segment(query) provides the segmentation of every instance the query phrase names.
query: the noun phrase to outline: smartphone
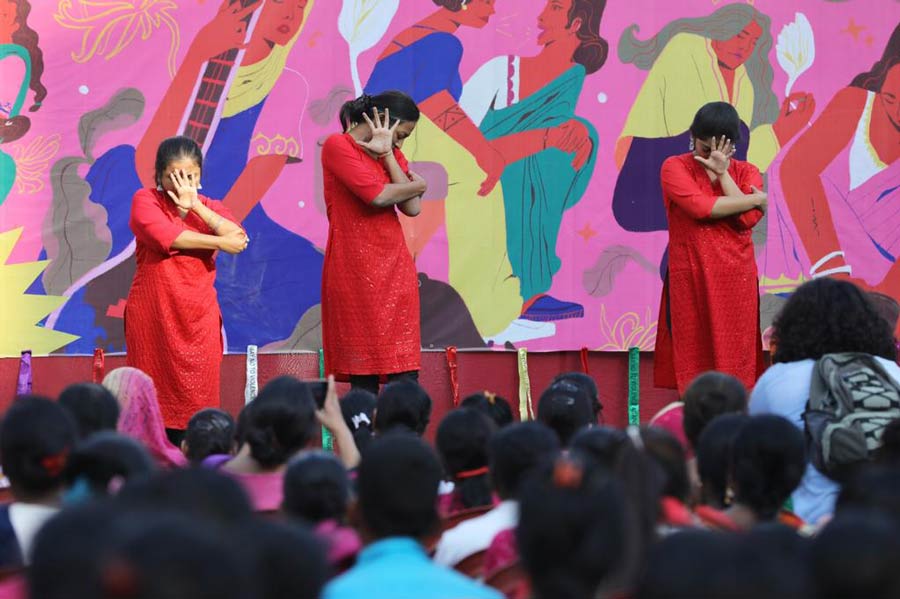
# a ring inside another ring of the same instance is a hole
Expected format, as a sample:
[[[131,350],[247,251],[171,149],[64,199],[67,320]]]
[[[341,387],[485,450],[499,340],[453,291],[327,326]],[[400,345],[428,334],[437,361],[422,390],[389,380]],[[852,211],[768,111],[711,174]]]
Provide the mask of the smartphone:
[[[312,380],[303,381],[308,385],[316,405],[318,409],[323,409],[326,397],[328,385],[327,379],[314,379]]]

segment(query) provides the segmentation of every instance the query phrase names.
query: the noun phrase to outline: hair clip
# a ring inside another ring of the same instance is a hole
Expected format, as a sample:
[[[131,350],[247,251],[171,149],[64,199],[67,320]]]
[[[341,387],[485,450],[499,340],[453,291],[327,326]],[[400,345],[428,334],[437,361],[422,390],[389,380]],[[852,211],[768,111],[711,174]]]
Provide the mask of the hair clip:
[[[352,417],[351,420],[354,430],[358,430],[363,422],[370,426],[372,424],[367,414],[361,412]]]
[[[55,477],[59,475],[65,466],[69,451],[67,447],[60,452],[56,454],[43,457],[40,462],[42,467],[50,476]]]
[[[559,458],[554,465],[552,480],[555,487],[569,489],[577,489],[581,484],[584,472],[581,466],[569,459],[565,458]]]
[[[487,390],[486,389],[483,393],[483,394],[490,405],[495,405],[496,401],[496,394]]]
[[[461,480],[472,478],[488,474],[489,470],[487,466],[478,468],[464,471],[458,473],[454,475],[454,479]]]

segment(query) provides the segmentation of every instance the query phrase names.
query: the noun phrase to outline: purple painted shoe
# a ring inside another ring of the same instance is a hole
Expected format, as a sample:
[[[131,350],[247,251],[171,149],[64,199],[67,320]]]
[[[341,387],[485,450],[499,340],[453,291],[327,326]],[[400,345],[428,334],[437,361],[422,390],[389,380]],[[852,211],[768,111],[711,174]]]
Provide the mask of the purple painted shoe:
[[[548,295],[541,295],[534,299],[527,305],[519,318],[534,321],[545,322],[576,318],[582,318],[584,315],[584,309],[582,305],[572,302],[565,302]]]

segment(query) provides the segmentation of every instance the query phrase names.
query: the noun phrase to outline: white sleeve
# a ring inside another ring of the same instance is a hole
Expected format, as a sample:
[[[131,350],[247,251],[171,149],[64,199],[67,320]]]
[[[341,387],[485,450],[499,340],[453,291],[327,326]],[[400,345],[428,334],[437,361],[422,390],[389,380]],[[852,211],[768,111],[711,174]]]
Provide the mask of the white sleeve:
[[[776,376],[774,369],[776,365],[771,365],[756,382],[750,396],[748,406],[748,414],[753,415],[765,414],[771,412],[769,404],[769,384],[773,377]]]
[[[476,125],[480,125],[490,108],[505,108],[507,103],[506,93],[508,56],[503,55],[493,58],[486,62],[466,81],[458,104]]]

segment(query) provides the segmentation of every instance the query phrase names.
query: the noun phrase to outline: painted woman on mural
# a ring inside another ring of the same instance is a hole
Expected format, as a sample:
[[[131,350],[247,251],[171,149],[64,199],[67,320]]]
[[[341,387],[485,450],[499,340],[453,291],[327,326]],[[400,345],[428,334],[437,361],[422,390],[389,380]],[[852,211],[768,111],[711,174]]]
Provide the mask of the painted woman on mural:
[[[785,99],[779,112],[777,96],[772,92],[773,71],[768,56],[773,42],[770,19],[750,6],[734,3],[723,7],[706,17],[677,19],[666,26],[658,33],[645,41],[636,38],[637,24],[627,28],[620,39],[618,51],[621,60],[649,72],[629,113],[615,149],[615,160],[621,169],[613,196],[613,212],[618,223],[626,230],[639,232],[667,230],[666,213],[659,199],[661,192],[659,178],[646,173],[658,173],[665,157],[686,151],[690,140],[689,125],[697,109],[708,102],[725,101],[735,106],[742,122],[742,137],[745,141],[737,146],[735,157],[750,162],[765,172],[780,149],[806,125],[814,112],[814,103],[811,94],[796,93]]]
[[[772,194],[780,219],[769,224],[771,229],[783,231],[772,240],[785,241],[767,249],[764,268],[770,277],[786,276],[797,281],[824,276],[850,278],[856,283],[900,300],[900,266],[896,263],[900,252],[900,156],[900,29],[899,25],[893,32],[881,58],[869,70],[856,76],[848,86],[838,91],[817,120],[791,147],[777,167]],[[779,249],[785,254],[778,261]],[[783,201],[788,213],[779,205]]]
[[[83,336],[65,349],[72,352],[90,352],[95,344],[121,350],[121,332],[110,330],[105,305],[92,305],[91,296],[114,304],[127,293],[133,261],[133,239],[127,226],[129,197],[138,189],[152,184],[155,151],[163,139],[181,133],[200,142],[206,155],[201,189],[208,198],[221,199],[254,241],[241,256],[219,255],[216,283],[229,350],[243,350],[248,343],[260,345],[288,337],[305,310],[318,302],[322,257],[309,242],[283,228],[268,216],[259,202],[285,167],[300,160],[299,120],[303,105],[297,94],[306,87],[302,79],[284,66],[314,0],[275,2],[226,0],[215,16],[198,32],[138,145],[114,147],[94,163],[86,179],[92,185],[91,199],[106,208],[114,242],[107,264],[117,264],[115,269],[94,269],[100,276],[72,296],[54,328]],[[248,41],[246,31],[255,12],[259,11]],[[240,64],[232,74],[227,53]]]
[[[32,5],[26,0],[0,0],[0,144],[10,143],[23,137],[30,128],[30,119],[21,113],[27,98],[29,87],[34,93],[33,102],[28,111],[33,112],[39,109],[48,92],[41,82],[44,67],[43,54],[38,45],[39,35],[28,26],[27,19]],[[0,205],[6,199],[16,178],[16,165],[11,156],[0,149]]]
[[[523,303],[519,280],[514,274],[507,251],[503,188],[496,186],[509,164],[527,155],[523,150],[537,152],[552,146],[570,154],[580,147],[579,164],[586,162],[585,136],[578,138],[567,121],[545,123],[550,129],[537,146],[515,135],[489,140],[459,105],[463,89],[459,68],[464,47],[454,33],[461,26],[483,28],[494,13],[494,0],[433,0],[439,9],[397,35],[383,51],[367,83],[366,92],[372,94],[391,89],[400,89],[411,95],[422,111],[417,134],[407,142],[407,155],[417,162],[434,161],[448,169],[448,188],[445,206],[446,225],[449,242],[449,281],[464,300],[481,335],[488,340],[515,341],[552,335],[556,330],[552,324],[521,319]],[[418,219],[428,226],[430,202],[423,202],[423,213]]]

